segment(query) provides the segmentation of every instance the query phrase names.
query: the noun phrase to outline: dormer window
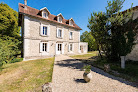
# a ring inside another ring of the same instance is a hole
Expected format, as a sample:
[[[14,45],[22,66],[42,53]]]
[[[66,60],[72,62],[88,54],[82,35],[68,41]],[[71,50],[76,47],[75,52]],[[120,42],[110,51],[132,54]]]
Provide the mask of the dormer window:
[[[72,17],[70,20],[69,18],[69,25],[72,26],[73,26],[74,21]]]
[[[61,23],[62,23],[64,18],[62,14],[61,13],[57,15],[57,21]]]
[[[60,15],[58,18],[58,22],[62,23],[62,17]]]
[[[41,9],[40,9],[42,17],[44,18],[48,18],[49,13],[50,14],[49,10],[45,7]]]
[[[48,13],[47,12],[43,12],[42,18],[43,17],[44,18],[48,18]]]

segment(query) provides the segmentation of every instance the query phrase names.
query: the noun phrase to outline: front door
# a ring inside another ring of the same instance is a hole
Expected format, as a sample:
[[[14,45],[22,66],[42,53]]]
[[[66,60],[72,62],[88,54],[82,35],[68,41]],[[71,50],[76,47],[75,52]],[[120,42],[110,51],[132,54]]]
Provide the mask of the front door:
[[[60,44],[57,44],[57,54],[62,54],[62,44],[58,43]]]

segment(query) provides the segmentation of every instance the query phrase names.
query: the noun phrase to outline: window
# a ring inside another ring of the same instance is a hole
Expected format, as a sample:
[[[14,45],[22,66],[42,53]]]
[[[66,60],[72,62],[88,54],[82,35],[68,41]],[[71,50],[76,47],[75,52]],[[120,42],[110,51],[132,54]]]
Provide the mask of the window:
[[[41,35],[47,35],[47,27],[45,26],[43,26],[43,34]]]
[[[41,15],[45,18],[48,18],[48,13],[47,12],[43,12],[43,15]]]
[[[69,45],[69,52],[72,52],[73,50],[73,44],[71,42]]]
[[[42,47],[42,51],[45,52],[47,52],[47,43],[43,43]]]
[[[48,25],[41,24],[40,27],[40,35],[43,36],[50,36],[50,26]]]
[[[62,24],[62,17],[60,15],[58,18],[58,22],[61,22]]]
[[[70,32],[70,39],[73,39],[73,32]]]
[[[58,44],[58,51],[61,51],[62,47],[62,44]]]
[[[71,19],[69,22],[69,25],[73,26],[73,21]]]
[[[62,33],[62,30],[59,29],[58,32],[58,37],[61,37]]]
[[[63,38],[63,29],[59,28],[57,28],[57,37],[59,38]]]
[[[72,44],[70,44],[70,51],[72,51]]]

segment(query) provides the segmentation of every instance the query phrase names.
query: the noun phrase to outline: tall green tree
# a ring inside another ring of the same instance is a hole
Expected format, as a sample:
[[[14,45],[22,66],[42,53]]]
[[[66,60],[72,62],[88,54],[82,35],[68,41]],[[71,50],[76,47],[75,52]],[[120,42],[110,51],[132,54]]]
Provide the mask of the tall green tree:
[[[3,35],[7,35],[8,36],[17,38],[20,37],[20,27],[18,27],[18,13],[7,5],[8,4],[0,3],[0,34]]]
[[[2,3],[0,3],[0,65],[1,67],[4,63],[8,63],[10,61],[19,54],[21,53],[20,48],[21,50],[20,31],[20,27],[18,27],[18,13],[11,8],[6,4]]]
[[[107,37],[108,39],[109,37],[109,35],[107,29],[106,30],[107,27],[106,22],[107,24],[107,19],[106,15],[102,12],[97,12],[99,13],[93,12],[91,15],[91,19],[90,17],[88,27],[91,31],[92,36],[94,37],[98,48],[99,53],[102,59],[101,50],[104,51],[104,47],[106,47],[105,44],[108,43]]]
[[[106,11],[105,13],[101,12],[97,12],[99,13],[93,12],[95,13],[91,14],[91,19],[90,17],[88,27],[91,31],[91,32],[95,39],[98,45],[99,49],[99,53],[102,51],[100,50],[104,51],[105,54],[108,59],[113,59],[111,60],[115,61],[120,59],[120,56],[124,56],[131,52],[132,48],[133,44],[134,46],[134,41],[135,31],[137,23],[137,20],[133,21],[132,16],[132,11],[131,9],[124,13],[120,12],[123,6],[122,6],[125,0],[113,0],[108,2],[108,6],[106,7]],[[127,26],[130,25],[132,26]]]
[[[97,45],[95,41],[95,39],[91,34],[91,32],[85,31],[85,33],[84,31],[80,37],[80,40],[83,42],[88,42],[88,50],[90,51],[97,50]]]

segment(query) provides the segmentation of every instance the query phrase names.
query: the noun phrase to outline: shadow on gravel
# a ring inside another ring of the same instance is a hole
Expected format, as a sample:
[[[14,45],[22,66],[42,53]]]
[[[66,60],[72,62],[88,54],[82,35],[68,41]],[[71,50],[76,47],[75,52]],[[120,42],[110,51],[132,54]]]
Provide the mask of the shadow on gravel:
[[[57,61],[57,64],[55,65],[58,65],[62,67],[68,67],[74,69],[79,69],[81,72],[82,70],[83,65],[86,65],[78,60],[72,59],[67,59],[62,61]],[[121,78],[117,77],[114,76],[107,73],[100,69],[93,66],[92,67],[91,71],[92,69],[92,71],[102,75],[106,77],[110,78],[114,80],[118,80],[119,82],[124,83],[127,85],[134,86],[132,87],[137,87],[138,89],[138,83],[136,84],[135,84],[131,82],[129,82]],[[76,81],[74,82],[80,83],[84,83],[86,82],[82,79],[77,79],[73,81]],[[92,76],[94,76],[93,74]]]
[[[58,65],[64,67],[68,67],[74,69],[79,69],[81,72],[82,70],[83,65],[85,64],[77,60],[73,59],[67,59],[62,61],[57,61],[56,65]]]
[[[84,79],[75,79],[73,80],[77,83],[86,83]]]

